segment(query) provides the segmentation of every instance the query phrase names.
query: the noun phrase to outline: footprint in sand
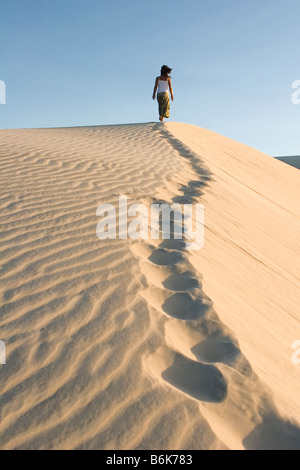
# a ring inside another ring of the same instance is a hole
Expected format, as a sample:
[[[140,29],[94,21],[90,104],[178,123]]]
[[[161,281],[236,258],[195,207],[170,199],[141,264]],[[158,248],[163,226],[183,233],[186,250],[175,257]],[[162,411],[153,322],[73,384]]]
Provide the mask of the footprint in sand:
[[[165,249],[161,248],[155,249],[148,259],[153,263],[159,265],[174,265],[183,260],[183,256],[180,252],[174,251],[169,251]]]
[[[222,402],[225,398],[227,394],[227,385],[223,376],[217,367],[200,363],[189,359],[177,353],[174,358],[174,363],[162,373],[162,378],[185,393],[199,400],[210,402]]]
[[[210,363],[214,363],[218,362],[229,363],[235,361],[240,354],[239,348],[234,344],[233,340],[229,337],[211,336],[200,342],[191,348],[193,355],[199,360]]]
[[[180,353],[174,351],[166,347],[161,347],[151,356],[145,362],[145,367],[151,374],[163,379],[169,384],[183,393],[200,401],[220,403],[227,397],[227,384],[222,374],[217,367],[191,360]]]
[[[195,278],[192,272],[186,271],[187,272],[179,273],[175,273],[170,276],[163,282],[163,286],[168,290],[180,292],[189,291],[200,287],[200,283],[199,283],[198,279]]]
[[[211,303],[206,303],[200,298],[193,299],[191,295],[188,293],[179,292],[171,296],[166,299],[162,306],[163,311],[172,317],[183,320],[194,320],[199,318],[205,315],[211,308]]]

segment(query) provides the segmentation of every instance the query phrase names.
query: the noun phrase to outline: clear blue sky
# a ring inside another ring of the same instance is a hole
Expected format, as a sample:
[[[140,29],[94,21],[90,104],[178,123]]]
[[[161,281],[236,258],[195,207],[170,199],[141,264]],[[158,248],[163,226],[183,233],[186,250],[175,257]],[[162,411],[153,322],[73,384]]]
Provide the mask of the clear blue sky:
[[[113,124],[157,121],[157,105],[152,99],[154,81],[164,63],[173,68],[172,76],[175,101],[171,105],[171,120],[189,123],[215,131],[272,155],[285,155],[300,154],[300,105],[292,105],[292,82],[300,79],[300,0],[294,0],[80,0],[2,0],[0,37],[1,51],[0,79],[6,83],[6,105],[0,105],[0,128],[56,127]]]

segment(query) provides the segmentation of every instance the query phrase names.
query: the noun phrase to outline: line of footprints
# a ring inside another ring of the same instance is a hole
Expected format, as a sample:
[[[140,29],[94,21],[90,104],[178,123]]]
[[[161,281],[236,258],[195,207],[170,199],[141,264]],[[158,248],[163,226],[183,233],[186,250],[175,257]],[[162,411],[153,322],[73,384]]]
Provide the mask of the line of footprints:
[[[171,240],[144,241],[140,240],[132,244],[132,249],[135,255],[139,260],[140,268],[147,281],[147,288],[142,291],[142,295],[153,308],[159,324],[164,328],[165,344],[158,347],[155,353],[145,359],[144,366],[149,373],[163,379],[178,390],[200,401],[220,403],[227,397],[227,382],[216,364],[221,363],[229,365],[244,376],[248,377],[253,373],[249,364],[242,354],[236,341],[230,331],[222,324],[214,310],[212,301],[204,294],[199,280],[200,276],[189,261],[189,255],[185,248],[185,240],[174,240],[171,235]],[[164,322],[159,322],[159,318],[163,314]]]

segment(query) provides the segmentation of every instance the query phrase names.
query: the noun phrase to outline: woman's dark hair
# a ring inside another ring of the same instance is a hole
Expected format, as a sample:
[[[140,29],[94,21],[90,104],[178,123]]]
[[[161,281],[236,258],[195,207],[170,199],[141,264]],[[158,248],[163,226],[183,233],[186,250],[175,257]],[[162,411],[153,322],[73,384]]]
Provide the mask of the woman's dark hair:
[[[170,72],[171,74],[172,69],[165,65],[164,64],[161,68],[161,75],[163,76],[167,76]]]

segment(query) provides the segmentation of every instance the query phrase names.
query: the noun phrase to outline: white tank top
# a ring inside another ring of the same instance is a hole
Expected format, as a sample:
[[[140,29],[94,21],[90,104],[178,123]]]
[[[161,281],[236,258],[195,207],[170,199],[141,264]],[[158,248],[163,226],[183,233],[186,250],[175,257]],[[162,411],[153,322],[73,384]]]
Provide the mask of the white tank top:
[[[168,78],[166,81],[162,80],[159,80],[158,85],[158,93],[166,92],[169,93],[169,87]]]

